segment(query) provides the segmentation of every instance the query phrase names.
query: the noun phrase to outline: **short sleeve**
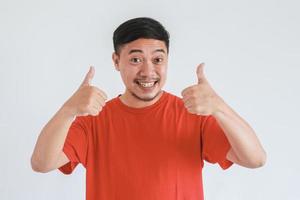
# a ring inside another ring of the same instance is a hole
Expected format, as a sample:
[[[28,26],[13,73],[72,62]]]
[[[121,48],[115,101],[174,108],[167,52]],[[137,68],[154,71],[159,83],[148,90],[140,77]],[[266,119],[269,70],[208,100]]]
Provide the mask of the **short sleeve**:
[[[233,163],[234,162],[232,162],[226,158],[226,156],[231,147],[231,146],[225,134],[218,123],[216,119],[211,115],[207,116],[203,116],[201,127],[202,159],[210,163],[218,163],[222,169],[226,169],[230,167]]]
[[[76,118],[71,125],[68,132],[63,148],[63,152],[65,153],[69,160],[69,162],[62,166],[58,168],[62,173],[67,174],[71,174],[77,165],[80,163],[86,168],[87,161],[88,141],[88,133],[90,130],[90,124],[88,116],[79,116],[81,117],[76,117]]]

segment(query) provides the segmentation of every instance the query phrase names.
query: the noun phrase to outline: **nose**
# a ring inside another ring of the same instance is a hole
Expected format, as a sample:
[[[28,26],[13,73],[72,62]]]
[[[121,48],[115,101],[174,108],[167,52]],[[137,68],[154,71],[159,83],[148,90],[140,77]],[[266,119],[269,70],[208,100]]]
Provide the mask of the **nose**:
[[[141,65],[140,75],[142,76],[151,77],[154,73],[154,65],[153,63],[148,61],[149,62],[144,62],[142,66]]]

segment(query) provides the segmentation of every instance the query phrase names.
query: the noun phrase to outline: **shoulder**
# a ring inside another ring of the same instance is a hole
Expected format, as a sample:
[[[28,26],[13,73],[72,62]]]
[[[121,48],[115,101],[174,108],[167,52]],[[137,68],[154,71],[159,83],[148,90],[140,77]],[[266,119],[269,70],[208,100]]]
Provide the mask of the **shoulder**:
[[[166,97],[167,95],[168,103],[181,108],[184,108],[184,104],[182,100],[183,99],[179,97],[174,94],[165,91],[165,92]]]
[[[204,119],[208,117],[206,116],[193,114],[188,112],[181,97],[179,97],[171,93],[167,92],[166,92],[168,96],[168,108],[170,109],[178,115],[187,119],[190,120],[202,121]]]

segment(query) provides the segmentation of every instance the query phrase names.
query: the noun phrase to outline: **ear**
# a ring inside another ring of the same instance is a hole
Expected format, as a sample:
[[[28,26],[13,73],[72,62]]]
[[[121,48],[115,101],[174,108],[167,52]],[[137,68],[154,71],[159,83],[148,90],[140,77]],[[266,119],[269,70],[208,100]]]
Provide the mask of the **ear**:
[[[113,62],[116,70],[119,71],[120,71],[119,66],[119,55],[117,53],[113,52],[112,57]]]

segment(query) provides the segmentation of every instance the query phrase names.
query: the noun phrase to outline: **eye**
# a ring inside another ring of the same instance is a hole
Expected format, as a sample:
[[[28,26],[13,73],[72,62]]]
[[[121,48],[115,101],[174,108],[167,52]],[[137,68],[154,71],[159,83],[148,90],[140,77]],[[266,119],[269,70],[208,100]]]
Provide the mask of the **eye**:
[[[163,58],[162,58],[158,57],[160,58],[155,58],[154,61],[155,63],[159,63],[163,62]]]
[[[142,59],[135,57],[134,57],[130,59],[131,62],[135,63],[139,63],[143,60]]]

